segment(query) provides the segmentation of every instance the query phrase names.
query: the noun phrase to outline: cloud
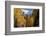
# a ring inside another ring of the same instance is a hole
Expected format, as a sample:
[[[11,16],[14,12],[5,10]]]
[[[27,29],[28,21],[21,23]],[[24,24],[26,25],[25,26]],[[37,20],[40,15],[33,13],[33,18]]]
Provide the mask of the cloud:
[[[29,15],[32,14],[32,9],[22,9],[22,12],[25,12],[23,13]]]
[[[25,9],[21,10],[25,13],[23,14],[26,14],[30,11],[28,10],[23,10]]]

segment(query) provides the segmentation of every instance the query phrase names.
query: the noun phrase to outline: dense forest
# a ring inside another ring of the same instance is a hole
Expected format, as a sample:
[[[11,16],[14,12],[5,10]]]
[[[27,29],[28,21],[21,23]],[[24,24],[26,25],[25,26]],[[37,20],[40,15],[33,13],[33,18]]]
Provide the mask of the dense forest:
[[[32,9],[33,11],[32,10],[32,15],[27,16],[29,15],[24,15],[24,11],[23,13],[22,10],[19,8],[14,8],[14,27],[38,27],[39,25],[39,9]]]

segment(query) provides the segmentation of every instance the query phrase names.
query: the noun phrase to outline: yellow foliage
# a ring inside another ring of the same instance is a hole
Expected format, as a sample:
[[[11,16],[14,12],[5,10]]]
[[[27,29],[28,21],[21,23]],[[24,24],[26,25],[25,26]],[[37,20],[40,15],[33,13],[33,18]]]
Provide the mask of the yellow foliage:
[[[22,12],[20,8],[16,8],[15,10],[14,8],[14,16],[19,16],[23,13]]]
[[[31,16],[30,21],[30,25],[33,26],[35,21],[35,16]]]
[[[33,16],[30,17],[29,15],[28,18],[26,16],[27,19],[27,20],[24,18],[25,16],[22,16],[22,12],[20,8],[15,8],[14,11],[14,16],[17,17],[17,24],[18,26],[22,26],[23,24],[25,27],[27,22],[27,25],[32,26],[33,26],[33,25],[35,21],[35,15],[34,17],[36,10],[34,13],[33,11]]]
[[[21,15],[22,13],[21,9],[17,8],[15,10],[14,8],[14,13],[15,11],[14,16],[18,17],[17,18],[17,25],[25,25],[26,23],[26,19],[25,21],[24,16]]]

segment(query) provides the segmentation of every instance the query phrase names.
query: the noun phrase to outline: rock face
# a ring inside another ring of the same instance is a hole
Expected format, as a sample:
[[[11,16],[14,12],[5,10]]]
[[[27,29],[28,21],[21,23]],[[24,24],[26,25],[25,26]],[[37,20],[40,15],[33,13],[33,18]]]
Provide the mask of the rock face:
[[[15,8],[14,11],[14,27],[30,27],[39,26],[39,9],[33,9],[33,10],[32,13],[33,11],[32,15],[28,16],[28,15],[25,16],[21,14],[24,14],[20,8]]]

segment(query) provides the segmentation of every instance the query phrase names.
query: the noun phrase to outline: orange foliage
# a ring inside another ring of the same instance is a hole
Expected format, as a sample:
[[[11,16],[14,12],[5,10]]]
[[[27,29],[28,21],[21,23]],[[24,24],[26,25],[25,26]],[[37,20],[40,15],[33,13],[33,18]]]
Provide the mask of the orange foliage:
[[[25,27],[26,21],[24,18],[24,16],[22,16],[22,12],[21,9],[17,8],[13,11],[15,12],[14,15],[15,17],[16,15],[17,21],[17,25],[20,26],[24,25]]]

